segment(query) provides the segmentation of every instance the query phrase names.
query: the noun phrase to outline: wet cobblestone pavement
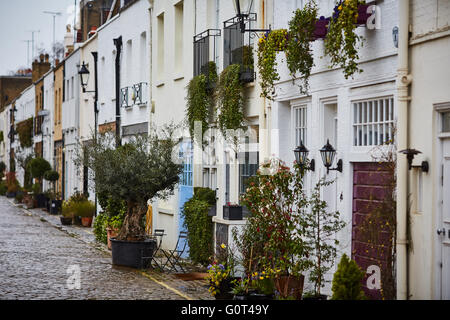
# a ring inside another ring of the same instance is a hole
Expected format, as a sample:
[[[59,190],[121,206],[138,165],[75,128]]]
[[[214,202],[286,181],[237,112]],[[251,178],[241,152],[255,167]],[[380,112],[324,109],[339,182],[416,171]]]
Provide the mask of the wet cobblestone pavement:
[[[12,203],[10,199],[0,196],[0,299],[38,299],[42,300],[63,299],[91,299],[96,300],[117,299],[124,300],[137,299],[150,300],[199,299],[211,299],[208,293],[205,281],[183,281],[170,274],[115,267],[111,263],[111,255],[104,245],[96,242],[90,229],[79,227],[64,227],[59,224],[59,216],[51,216],[40,209],[27,210]],[[69,268],[80,269],[80,289],[69,289],[71,283],[69,278],[73,275]]]

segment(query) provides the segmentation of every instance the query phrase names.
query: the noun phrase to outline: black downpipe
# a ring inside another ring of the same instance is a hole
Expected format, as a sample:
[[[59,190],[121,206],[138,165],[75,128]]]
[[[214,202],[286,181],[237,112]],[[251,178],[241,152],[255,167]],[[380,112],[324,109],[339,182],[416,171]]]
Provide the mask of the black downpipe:
[[[116,146],[120,146],[121,144],[120,129],[121,122],[120,115],[120,60],[122,44],[122,37],[120,36],[117,38],[113,39],[114,44],[116,47],[115,71],[115,81],[116,97],[116,124],[115,122],[116,128]]]

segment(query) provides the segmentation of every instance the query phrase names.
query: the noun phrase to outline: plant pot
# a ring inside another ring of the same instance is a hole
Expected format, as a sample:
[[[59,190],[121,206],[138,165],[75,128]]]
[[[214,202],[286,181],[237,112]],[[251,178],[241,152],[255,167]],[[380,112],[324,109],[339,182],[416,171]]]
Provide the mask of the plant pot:
[[[87,227],[91,227],[93,219],[92,217],[81,217],[81,222],[82,226]]]
[[[81,226],[82,224],[81,219],[82,218],[78,216],[74,216],[73,219],[73,223],[74,225]]]
[[[72,218],[70,217],[60,217],[61,224],[64,225],[71,225],[72,223]]]
[[[240,72],[240,76],[239,77],[241,82],[245,83],[249,83],[254,81],[256,77],[255,76],[255,72],[251,69],[245,69]]]
[[[25,205],[27,209],[31,209],[34,208],[34,202],[31,196],[27,194],[27,195],[24,196],[23,202]]]
[[[223,218],[226,220],[242,220],[243,218],[243,211],[242,206],[223,206]]]
[[[297,300],[301,300],[302,298],[304,283],[304,276],[302,275],[298,277],[285,275],[278,277],[274,280],[275,287],[282,297],[293,296]]]
[[[309,301],[307,300],[312,301],[318,300],[322,301],[327,300],[327,296],[322,294],[321,295],[313,296],[304,297],[302,300]]]
[[[16,194],[16,192],[7,192],[6,195],[7,198],[15,198]]]
[[[327,31],[328,31],[327,26],[329,22],[329,19],[321,19],[316,21],[315,26],[314,32],[313,34],[314,40],[320,39],[324,39],[326,37]]]
[[[45,204],[46,198],[44,194],[37,194],[36,197],[37,204],[37,208],[45,208],[46,206],[46,202]]]
[[[208,216],[216,216],[217,210],[217,209],[216,205],[212,205],[214,206],[211,206],[208,212]]]
[[[107,229],[107,243],[108,249],[112,250],[111,249],[111,241],[110,239],[115,237],[117,236],[119,231],[118,229],[108,228]]]
[[[367,13],[367,9],[368,9],[370,5],[366,4],[359,4],[358,7],[358,15],[356,24],[359,25],[364,25],[366,24],[368,19],[372,14],[373,13]]]
[[[253,292],[249,294],[247,300],[273,300],[274,296],[274,294],[266,294]]]
[[[225,278],[220,284],[218,289],[218,293],[214,296],[216,300],[232,300],[233,298],[233,294],[231,293],[232,287],[231,283],[234,279],[238,279],[236,278]]]
[[[60,213],[61,208],[62,204],[62,200],[52,200],[48,202],[50,203],[50,206],[49,213],[51,214],[55,214],[55,215]]]
[[[111,237],[112,253],[112,261],[113,265],[123,266],[140,269],[145,269],[150,267],[151,259],[153,252],[156,247],[156,239],[147,239],[143,241],[121,241]]]

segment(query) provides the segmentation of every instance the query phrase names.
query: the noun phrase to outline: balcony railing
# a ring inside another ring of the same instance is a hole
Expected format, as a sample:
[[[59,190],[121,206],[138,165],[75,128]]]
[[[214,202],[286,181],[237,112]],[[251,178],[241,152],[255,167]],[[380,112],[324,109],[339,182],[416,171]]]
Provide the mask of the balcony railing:
[[[224,22],[224,68],[233,64],[239,64],[241,67],[241,81],[246,82],[252,82],[255,78],[253,53],[252,38],[254,35],[250,32],[242,34],[239,21],[237,17],[234,17]],[[256,14],[252,13],[246,17],[245,23],[252,24],[250,23],[256,21]],[[246,34],[249,38],[244,38]]]
[[[139,106],[143,106],[147,105],[147,101],[146,97],[148,96],[148,83],[144,82],[141,82],[136,84],[122,88],[121,89],[121,93],[120,106],[125,108],[129,108],[136,105]]]
[[[222,35],[220,29],[209,29],[205,31],[194,36],[193,40],[194,52],[194,76],[199,76],[197,75],[203,74],[208,77],[210,73],[210,61],[215,61],[216,49],[216,38]]]

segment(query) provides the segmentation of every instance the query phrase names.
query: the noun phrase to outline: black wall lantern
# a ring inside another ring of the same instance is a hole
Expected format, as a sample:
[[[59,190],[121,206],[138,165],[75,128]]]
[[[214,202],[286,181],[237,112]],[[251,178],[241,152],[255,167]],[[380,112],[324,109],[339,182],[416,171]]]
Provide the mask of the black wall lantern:
[[[80,76],[81,85],[83,89],[83,92],[86,93],[86,89],[88,82],[90,73],[86,65],[83,60],[83,63],[78,73]]]
[[[309,151],[304,145],[302,141],[301,140],[300,146],[297,146],[297,147],[294,151],[296,162],[303,167],[308,170],[315,171],[315,163],[314,159],[310,160],[309,166],[307,168],[306,166],[308,161],[308,157]]]
[[[336,151],[331,144],[330,144],[328,139],[327,138],[327,142],[324,146],[320,151],[322,159],[324,165],[327,169],[327,174],[328,174],[330,170],[335,170],[341,172],[342,172],[343,168],[343,163],[341,159],[338,160],[336,168],[329,168],[332,166],[336,153]]]
[[[249,32],[257,33],[258,32],[270,32],[270,29],[246,29],[245,25],[245,21],[248,20],[248,19],[251,14],[256,16],[257,15],[250,12],[253,2],[253,0],[234,0],[233,2],[240,27],[242,33]]]
[[[429,165],[428,161],[422,161],[421,165],[412,165],[413,160],[415,156],[416,155],[422,152],[415,149],[409,149],[409,148],[404,150],[398,151],[401,153],[406,155],[407,157],[408,164],[408,168],[410,171],[413,167],[416,168],[420,168],[422,171],[423,172],[427,173],[429,170]]]

